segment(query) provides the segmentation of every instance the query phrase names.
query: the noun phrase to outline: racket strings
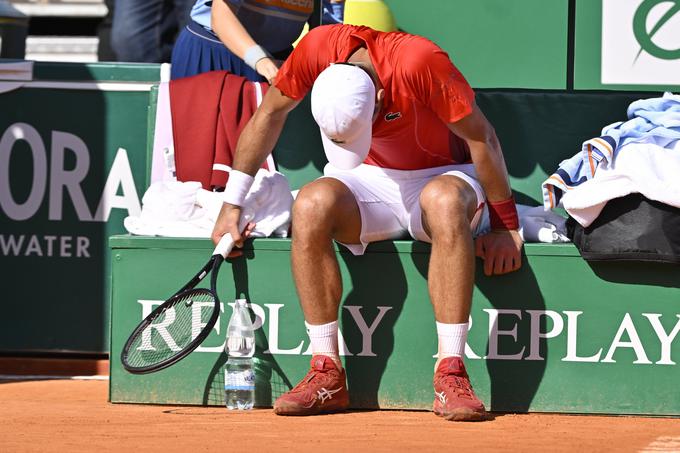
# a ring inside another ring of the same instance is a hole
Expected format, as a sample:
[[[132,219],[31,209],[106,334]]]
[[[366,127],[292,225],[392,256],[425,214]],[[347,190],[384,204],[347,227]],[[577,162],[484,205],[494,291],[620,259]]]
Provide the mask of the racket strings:
[[[141,330],[133,341],[127,355],[127,362],[129,366],[139,368],[157,364],[169,359],[178,354],[190,345],[199,335],[211,317],[215,308],[215,297],[211,292],[201,289],[196,289],[180,294],[151,320],[145,328]]]

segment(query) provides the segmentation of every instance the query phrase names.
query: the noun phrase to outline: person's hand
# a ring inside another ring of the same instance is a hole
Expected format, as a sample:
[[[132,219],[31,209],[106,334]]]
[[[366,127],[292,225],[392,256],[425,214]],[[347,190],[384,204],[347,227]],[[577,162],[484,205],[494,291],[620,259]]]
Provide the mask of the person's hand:
[[[242,232],[239,228],[241,218],[241,207],[227,203],[223,203],[221,210],[215,223],[211,237],[214,244],[217,245],[223,236],[228,233],[232,236],[235,245],[233,250],[228,256],[233,258],[242,255],[242,251],[240,249],[243,245],[243,241],[250,236],[255,224],[250,221]]]
[[[261,58],[255,65],[255,69],[261,76],[265,77],[270,84],[272,83],[278,71],[278,66],[275,61],[271,58]]]
[[[505,274],[519,269],[521,265],[521,253],[523,242],[518,230],[493,230],[490,232],[477,238],[475,242],[476,255],[484,260],[484,273],[488,276]]]

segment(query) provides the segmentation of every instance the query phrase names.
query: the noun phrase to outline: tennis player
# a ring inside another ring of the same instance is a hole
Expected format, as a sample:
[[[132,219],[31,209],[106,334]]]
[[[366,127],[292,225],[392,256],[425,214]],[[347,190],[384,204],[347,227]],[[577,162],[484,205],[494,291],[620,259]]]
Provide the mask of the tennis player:
[[[368,243],[410,235],[414,239],[432,243],[427,281],[438,333],[438,355],[434,375],[434,413],[449,420],[471,421],[487,419],[485,408],[474,392],[463,362],[474,280],[475,253],[483,259],[485,274],[504,274],[520,268],[522,241],[518,231],[518,218],[499,141],[493,128],[475,103],[474,92],[443,50],[425,38],[401,32],[386,33],[351,25],[320,26],[306,35],[280,70],[270,90],[240,137],[222,208],[211,238],[217,242],[224,233],[231,233],[240,247],[244,236],[237,229],[244,197],[256,172],[275,145],[288,114],[311,89],[312,113],[320,128],[324,149],[329,161],[322,177],[303,187],[294,203],[292,229],[292,270],[313,352],[310,371],[302,381],[273,404],[276,415],[308,415],[345,410],[349,403],[346,380],[338,349],[338,315],[342,283],[332,241],[345,245],[354,255],[362,255]]]

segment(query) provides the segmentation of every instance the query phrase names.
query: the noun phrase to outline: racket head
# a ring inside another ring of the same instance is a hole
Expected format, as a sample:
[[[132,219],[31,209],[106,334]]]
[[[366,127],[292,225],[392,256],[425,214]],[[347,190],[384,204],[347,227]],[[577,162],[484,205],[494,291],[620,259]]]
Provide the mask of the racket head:
[[[161,370],[174,364],[195,350],[210,333],[218,319],[219,313],[219,299],[214,289],[192,288],[180,291],[155,309],[137,326],[128,339],[121,353],[121,362],[127,371],[134,374],[145,374]]]

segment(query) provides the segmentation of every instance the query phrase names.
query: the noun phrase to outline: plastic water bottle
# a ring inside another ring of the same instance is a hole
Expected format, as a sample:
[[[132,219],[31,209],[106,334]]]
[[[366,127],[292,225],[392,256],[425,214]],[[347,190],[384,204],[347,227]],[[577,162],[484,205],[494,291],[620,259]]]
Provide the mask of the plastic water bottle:
[[[225,366],[225,391],[226,407],[231,410],[248,410],[253,408],[255,396],[255,380],[253,364],[253,356],[255,351],[254,330],[248,307],[245,299],[237,299],[227,328],[227,334],[226,351],[228,355],[228,360]]]

